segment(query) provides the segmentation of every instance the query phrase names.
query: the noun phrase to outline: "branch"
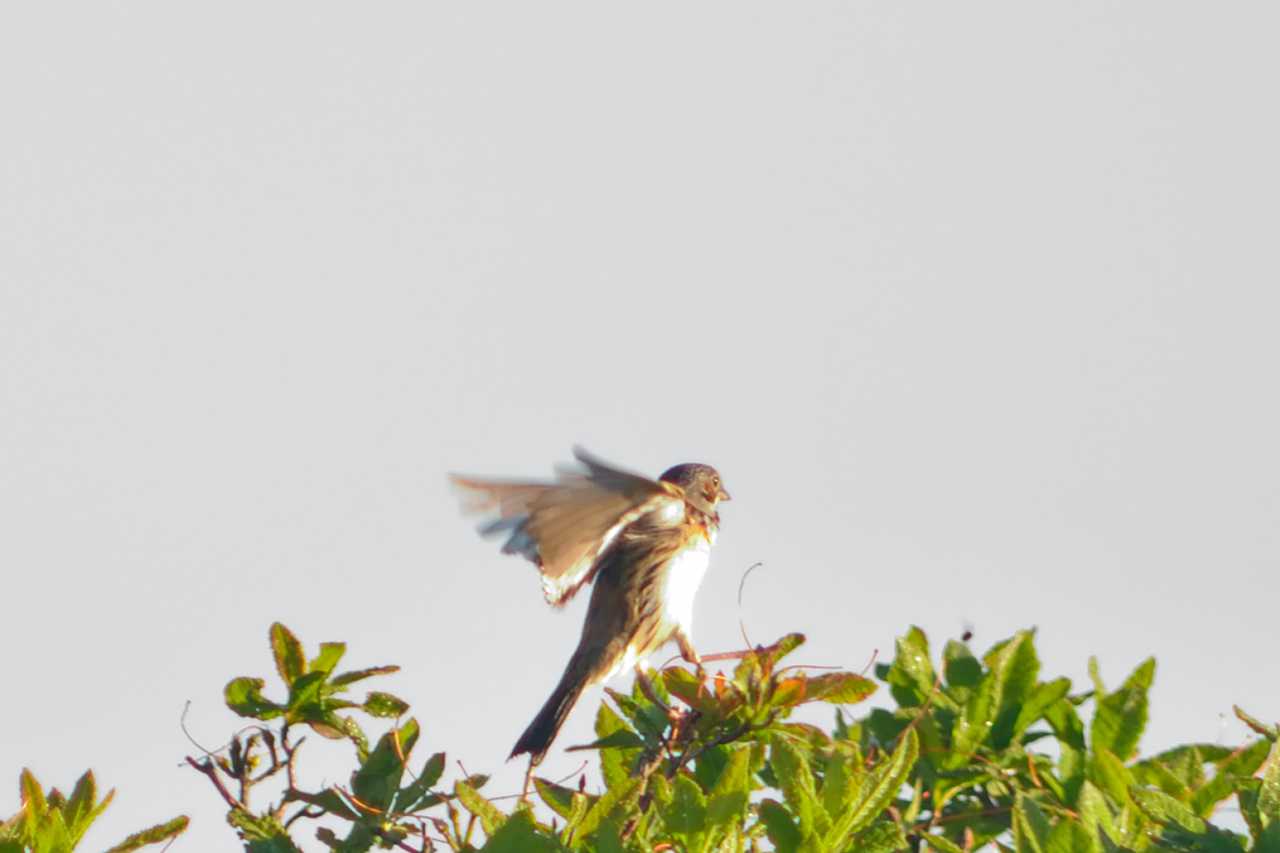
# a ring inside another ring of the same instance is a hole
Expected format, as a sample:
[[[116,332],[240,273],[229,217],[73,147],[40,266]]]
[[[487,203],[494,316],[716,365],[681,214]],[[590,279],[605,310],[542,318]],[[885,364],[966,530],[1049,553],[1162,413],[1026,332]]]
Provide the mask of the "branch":
[[[185,760],[187,764],[208,777],[230,808],[245,810],[244,804],[232,796],[217,774],[217,768],[207,759],[200,763],[188,755]]]

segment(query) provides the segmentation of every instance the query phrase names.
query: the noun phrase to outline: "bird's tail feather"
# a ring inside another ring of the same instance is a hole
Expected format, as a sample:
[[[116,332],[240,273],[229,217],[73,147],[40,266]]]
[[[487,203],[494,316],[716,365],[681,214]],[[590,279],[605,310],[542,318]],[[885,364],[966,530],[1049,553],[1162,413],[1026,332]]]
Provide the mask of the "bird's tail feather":
[[[521,736],[510,754],[509,759],[528,752],[534,765],[540,763],[572,709],[591,680],[588,673],[578,666],[575,654],[575,660],[571,661],[559,683],[540,711]]]

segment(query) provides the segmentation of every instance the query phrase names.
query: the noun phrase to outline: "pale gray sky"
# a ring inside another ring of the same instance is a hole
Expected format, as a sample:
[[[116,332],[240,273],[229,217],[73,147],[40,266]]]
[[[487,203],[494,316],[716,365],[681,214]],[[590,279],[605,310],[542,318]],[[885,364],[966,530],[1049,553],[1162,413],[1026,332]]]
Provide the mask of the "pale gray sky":
[[[492,793],[516,790],[520,767],[502,760],[557,678],[579,631],[583,603],[551,613],[531,568],[478,538],[446,485],[445,472],[542,476],[578,441],[606,459],[651,474],[687,459],[716,464],[734,495],[694,619],[704,653],[738,647],[740,617],[757,642],[804,630],[807,661],[857,668],[914,622],[939,642],[973,623],[981,649],[1019,627],[1038,624],[1046,672],[1083,678],[1090,653],[1113,682],[1153,651],[1160,659],[1146,750],[1185,740],[1239,740],[1230,704],[1280,718],[1275,607],[1280,585],[1280,410],[1276,226],[1280,7],[1268,3],[692,4],[184,4],[143,2],[10,7],[0,28],[0,359],[0,501],[6,694],[0,750],[1,813],[15,808],[18,768],[65,787],[87,766],[120,792],[90,847],[183,811],[197,821],[175,850],[231,849],[234,840],[208,783],[178,763],[190,750],[177,725],[185,700],[196,736],[217,743],[239,722],[222,706],[221,685],[235,674],[270,674],[266,626],[281,618],[307,641],[346,639],[352,664],[402,664],[390,687],[415,704],[428,750],[446,748],[473,772],[497,772]],[[575,714],[543,769],[554,777],[579,765],[558,747],[586,739],[597,692]],[[734,602],[741,571],[757,560],[741,609]],[[313,757],[334,782],[346,756]]]

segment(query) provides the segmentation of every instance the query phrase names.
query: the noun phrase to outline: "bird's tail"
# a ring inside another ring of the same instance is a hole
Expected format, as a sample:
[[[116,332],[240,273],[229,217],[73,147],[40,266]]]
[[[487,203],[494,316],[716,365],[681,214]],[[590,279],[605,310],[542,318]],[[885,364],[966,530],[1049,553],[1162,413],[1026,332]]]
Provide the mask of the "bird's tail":
[[[509,759],[524,753],[529,753],[533,765],[540,763],[572,709],[585,689],[592,681],[590,668],[583,666],[579,655],[574,654],[559,683],[540,711],[521,736],[510,754]]]

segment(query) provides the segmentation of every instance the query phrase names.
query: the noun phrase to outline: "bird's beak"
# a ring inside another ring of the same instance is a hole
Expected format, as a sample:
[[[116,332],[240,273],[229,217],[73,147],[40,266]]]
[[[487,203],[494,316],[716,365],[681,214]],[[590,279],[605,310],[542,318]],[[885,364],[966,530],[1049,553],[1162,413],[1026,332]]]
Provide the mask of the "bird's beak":
[[[730,501],[731,497],[729,493],[721,486],[717,497],[718,501]]]

